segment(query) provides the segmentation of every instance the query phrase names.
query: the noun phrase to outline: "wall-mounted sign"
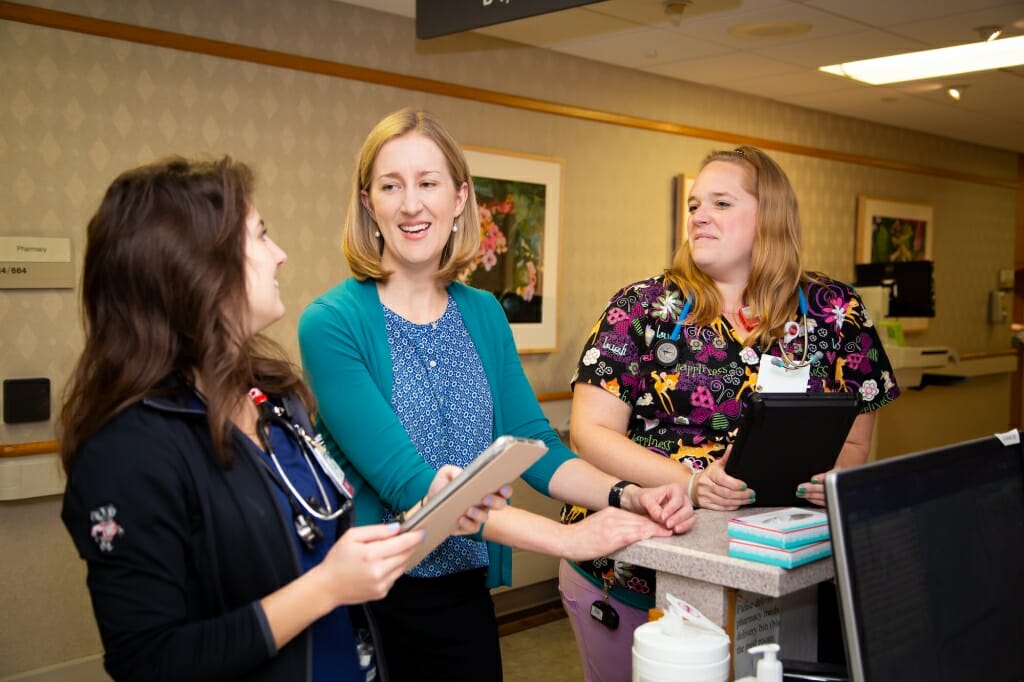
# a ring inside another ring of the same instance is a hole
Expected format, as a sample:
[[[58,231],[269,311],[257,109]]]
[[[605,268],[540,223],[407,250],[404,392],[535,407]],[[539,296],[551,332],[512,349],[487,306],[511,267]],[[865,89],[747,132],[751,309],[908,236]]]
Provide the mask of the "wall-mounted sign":
[[[417,38],[427,39],[537,15],[594,3],[600,0],[416,0],[416,16]]]
[[[53,238],[0,236],[0,289],[74,288],[74,268],[71,258],[71,243],[69,238]]]

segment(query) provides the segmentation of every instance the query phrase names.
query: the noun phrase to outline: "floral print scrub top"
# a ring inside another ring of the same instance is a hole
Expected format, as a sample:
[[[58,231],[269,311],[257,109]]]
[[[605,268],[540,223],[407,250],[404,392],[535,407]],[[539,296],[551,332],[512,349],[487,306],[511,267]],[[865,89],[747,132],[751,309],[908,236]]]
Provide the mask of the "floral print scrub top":
[[[604,388],[632,407],[627,436],[640,445],[698,471],[707,467],[735,438],[737,427],[755,387],[762,353],[781,356],[776,342],[767,349],[743,346],[724,316],[710,326],[682,325],[677,342],[679,353],[674,366],[665,367],[654,359],[654,346],[659,340],[670,337],[685,303],[682,292],[662,274],[627,286],[614,295],[587,339],[572,383],[584,382]],[[808,392],[858,391],[862,402],[861,412],[876,410],[899,396],[899,389],[873,323],[853,288],[815,273],[813,282],[803,285],[808,303],[808,359],[812,361]],[[594,583],[611,585],[613,595],[638,609],[653,605],[654,571],[606,559],[576,564]],[[804,339],[799,310],[794,310],[782,341],[788,356],[802,358]],[[562,511],[562,522],[573,523],[586,516],[587,509],[568,505]]]

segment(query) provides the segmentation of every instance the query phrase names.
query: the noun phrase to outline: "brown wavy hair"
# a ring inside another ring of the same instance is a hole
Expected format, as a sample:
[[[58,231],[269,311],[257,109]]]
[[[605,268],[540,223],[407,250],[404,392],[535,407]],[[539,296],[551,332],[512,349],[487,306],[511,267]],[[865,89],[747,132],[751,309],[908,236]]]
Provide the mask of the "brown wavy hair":
[[[450,174],[456,187],[466,183],[468,187],[468,196],[461,215],[456,217],[459,230],[451,234],[441,257],[438,279],[446,285],[454,281],[469,265],[479,250],[480,238],[479,214],[471,175],[463,152],[443,123],[431,113],[420,109],[404,108],[387,116],[377,123],[365,140],[358,157],[342,240],[342,249],[352,273],[359,280],[386,281],[391,273],[383,267],[381,259],[384,244],[382,238],[376,235],[377,225],[370,213],[362,204],[361,196],[363,191],[369,191],[375,162],[382,147],[391,140],[411,132],[417,133],[433,141],[445,156]]]
[[[746,302],[761,320],[744,340],[744,344],[765,347],[783,335],[783,327],[798,305],[798,288],[807,282],[819,280],[816,274],[803,272],[801,261],[801,226],[797,198],[790,182],[782,168],[759,148],[742,146],[734,150],[713,151],[704,158],[701,169],[716,161],[734,164],[747,170],[745,189],[757,198],[756,226],[750,275],[745,290]],[[685,296],[694,296],[694,303],[690,317],[695,324],[709,325],[722,315],[720,295],[712,279],[699,268],[693,260],[689,242],[685,241],[677,250],[666,276],[680,288]]]
[[[68,472],[80,447],[114,416],[143,397],[165,394],[176,379],[202,384],[215,456],[226,469],[233,463],[231,417],[254,385],[272,394],[295,392],[310,407],[313,399],[281,348],[265,337],[247,333],[246,219],[251,209],[254,175],[248,166],[227,157],[214,161],[196,161],[175,157],[124,172],[111,184],[88,225],[81,291],[85,345],[65,392],[60,420],[61,459]]]

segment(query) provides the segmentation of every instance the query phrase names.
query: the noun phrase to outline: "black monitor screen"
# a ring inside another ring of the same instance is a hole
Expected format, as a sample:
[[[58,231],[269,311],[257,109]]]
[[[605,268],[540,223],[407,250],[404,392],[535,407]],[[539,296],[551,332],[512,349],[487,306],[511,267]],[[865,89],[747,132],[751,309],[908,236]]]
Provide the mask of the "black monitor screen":
[[[1024,468],[1021,444],[1005,445],[994,436],[884,461],[830,475],[826,487],[837,577],[850,670],[855,681],[919,680],[961,682],[966,680],[1015,681],[1024,679]]]
[[[856,286],[865,286],[888,285],[890,294],[889,308],[883,316],[904,317],[935,317],[935,311],[933,277],[933,265],[931,261],[913,261],[882,263],[856,264]]]

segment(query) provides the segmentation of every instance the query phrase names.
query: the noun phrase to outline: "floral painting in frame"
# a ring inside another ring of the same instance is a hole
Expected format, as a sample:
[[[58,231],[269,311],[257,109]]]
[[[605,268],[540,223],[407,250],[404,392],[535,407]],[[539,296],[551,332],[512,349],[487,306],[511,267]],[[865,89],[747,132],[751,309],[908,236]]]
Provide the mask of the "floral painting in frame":
[[[932,260],[931,252],[933,224],[933,209],[930,205],[876,198],[862,195],[858,197],[856,254],[855,263],[876,263]]]
[[[932,205],[860,195],[858,199],[855,262],[861,264],[917,261],[922,260],[931,261],[934,226],[934,211]],[[910,333],[927,331],[931,322],[928,317],[913,318],[893,318],[900,323],[904,332]]]
[[[519,353],[551,352],[557,348],[557,298],[559,230],[561,218],[561,186],[564,164],[560,159],[470,147],[464,149],[473,181],[480,221],[481,243],[478,253],[461,278],[469,285],[492,292],[500,302],[510,323]]]

